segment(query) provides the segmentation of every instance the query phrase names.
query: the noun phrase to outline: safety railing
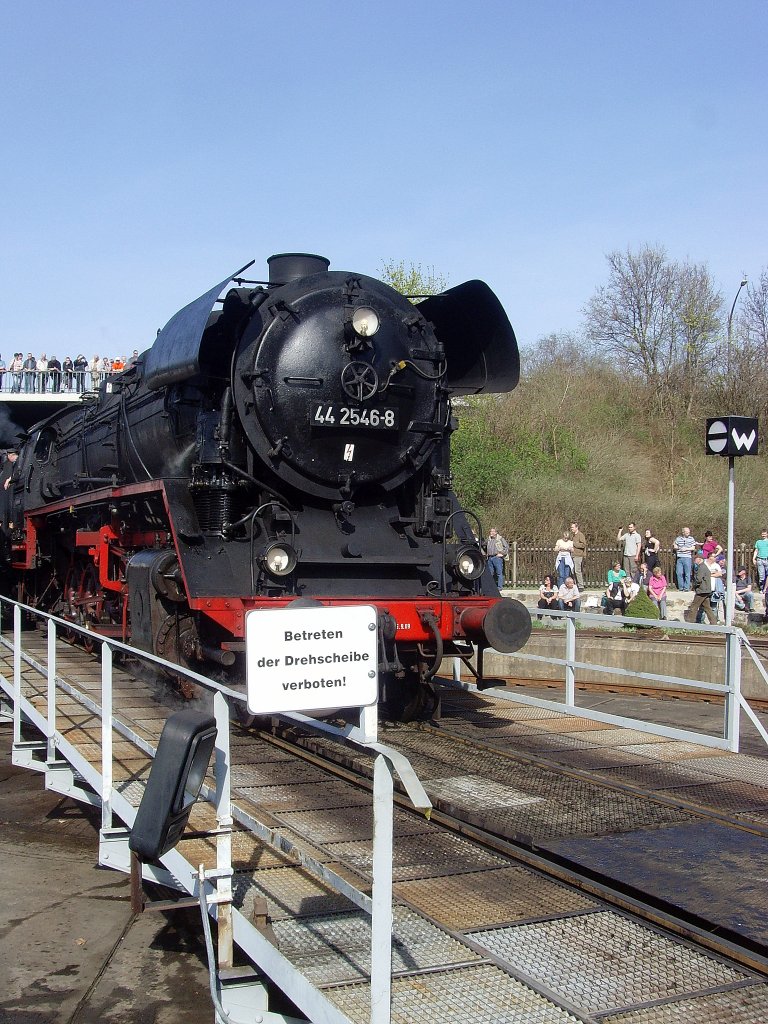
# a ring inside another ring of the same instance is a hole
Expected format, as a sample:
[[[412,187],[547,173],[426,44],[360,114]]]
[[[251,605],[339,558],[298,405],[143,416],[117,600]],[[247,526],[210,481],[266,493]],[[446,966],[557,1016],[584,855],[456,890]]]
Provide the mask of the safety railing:
[[[563,673],[563,700],[550,700],[525,694],[517,688],[511,693],[499,687],[488,690],[495,696],[608,724],[637,729],[665,737],[738,752],[740,741],[740,712],[744,711],[764,741],[768,745],[768,734],[741,692],[742,652],[746,652],[754,663],[760,676],[768,688],[768,672],[741,628],[664,620],[664,631],[684,631],[725,637],[723,682],[716,682],[619,667],[577,658],[578,625],[593,625],[605,630],[607,622],[610,627],[659,628],[659,620],[613,616],[608,619],[602,614],[540,609],[536,612],[545,618],[565,619],[563,658],[528,653],[525,648],[513,654],[497,655],[514,663],[543,663],[562,667]],[[611,675],[619,679],[631,679],[633,683],[645,681],[665,684],[675,690],[717,695],[723,702],[722,737],[582,707],[576,703],[576,672]],[[473,685],[462,680],[460,660],[454,659],[454,684],[470,689]],[[623,638],[617,631],[616,643],[621,643]]]
[[[12,703],[14,762],[46,771],[46,784],[50,788],[101,807],[100,864],[126,872],[130,870],[126,841],[137,810],[114,784],[114,734],[118,734],[152,758],[157,748],[121,717],[113,702],[113,658],[117,652],[182,677],[212,699],[217,731],[215,750],[215,787],[205,784],[201,795],[216,807],[216,868],[208,870],[188,864],[176,849],[160,857],[163,867],[143,864],[143,878],[185,890],[200,901],[218,923],[218,966],[232,965],[232,943],[236,943],[312,1019],[345,1024],[347,1018],[321,995],[266,938],[232,907],[232,822],[237,821],[260,839],[351,901],[371,917],[371,1024],[389,1024],[391,993],[393,781],[396,772],[414,806],[427,814],[432,805],[406,757],[377,740],[377,708],[361,708],[359,722],[342,728],[295,713],[280,716],[373,756],[373,882],[370,896],[291,841],[289,837],[262,823],[231,800],[230,716],[233,705],[245,705],[245,694],[197,673],[45,613],[0,597],[0,646],[12,651],[12,679],[0,674],[0,686]],[[101,679],[97,697],[68,682],[57,670],[57,643],[60,629],[100,644]],[[81,707],[101,719],[100,765],[98,770],[57,728],[57,695],[74,698]],[[25,649],[23,624],[33,619],[46,622],[47,640],[45,661]],[[46,681],[44,714],[31,699],[40,693],[24,693],[24,672],[28,669]],[[23,724],[29,722],[44,738],[44,747],[23,737]],[[212,973],[211,990],[220,1020],[228,1020]],[[12,616],[12,641],[5,634],[10,612]],[[83,779],[98,797],[81,787]],[[126,827],[114,825],[116,816]]]
[[[87,370],[32,370],[12,371],[7,369],[0,372],[0,396],[11,394],[25,396],[31,399],[42,394],[59,394],[64,397],[97,390],[103,381],[113,379],[119,371]]]

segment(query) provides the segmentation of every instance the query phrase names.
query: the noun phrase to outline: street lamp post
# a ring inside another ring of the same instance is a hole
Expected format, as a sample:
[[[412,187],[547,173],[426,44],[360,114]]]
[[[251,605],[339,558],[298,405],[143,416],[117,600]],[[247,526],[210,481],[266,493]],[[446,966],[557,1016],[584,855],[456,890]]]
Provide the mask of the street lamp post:
[[[741,291],[747,284],[747,276],[743,275],[738,289],[733,301],[727,320],[727,374],[730,379],[731,371],[731,358],[732,336],[732,325],[735,308]]]

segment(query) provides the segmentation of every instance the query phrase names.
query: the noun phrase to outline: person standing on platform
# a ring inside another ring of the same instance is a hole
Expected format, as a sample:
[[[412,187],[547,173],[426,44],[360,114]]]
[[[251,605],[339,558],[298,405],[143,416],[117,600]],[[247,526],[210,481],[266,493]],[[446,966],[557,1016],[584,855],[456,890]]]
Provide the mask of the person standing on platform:
[[[88,369],[88,361],[81,352],[74,361],[75,378],[76,382],[76,389],[79,394],[85,391],[85,383],[86,373]]]
[[[15,353],[12,361],[10,365],[10,369],[12,374],[12,383],[11,392],[20,394],[22,385],[22,374],[24,362],[22,353]]]
[[[586,555],[586,539],[577,522],[572,522],[570,528],[573,547],[572,552],[574,575],[578,586],[580,590],[584,590],[583,566],[583,562]]]
[[[658,553],[660,549],[660,542],[653,534],[652,530],[646,529],[644,535],[642,554],[643,559],[647,565],[649,573],[652,573],[655,566],[659,564]]]
[[[499,591],[504,586],[504,559],[508,556],[509,548],[507,541],[497,532],[495,527],[490,529],[485,545],[485,551],[488,561],[488,566]]]
[[[695,592],[693,600],[689,608],[684,614],[685,622],[695,622],[700,610],[704,612],[710,624],[717,624],[717,617],[711,605],[711,599],[713,591],[712,577],[707,563],[701,554],[697,554],[694,558],[693,580]]]
[[[37,388],[40,393],[44,393],[47,391],[48,377],[48,361],[47,356],[44,352],[36,362],[37,376]]]
[[[756,569],[758,581],[758,588],[762,591],[765,585],[766,577],[768,577],[768,529],[761,530],[761,537],[755,541],[752,558],[752,562]]]
[[[723,548],[716,540],[712,531],[708,529],[705,533],[705,538],[702,547],[702,553],[704,558],[706,559],[710,557],[710,555],[718,556],[723,553]]]
[[[58,393],[61,391],[62,369],[60,362],[55,355],[48,362],[48,372],[51,382],[51,389],[53,393]]]
[[[72,358],[67,355],[62,363],[62,367],[64,375],[64,385],[66,391],[71,391],[73,386],[74,374],[74,366]]]
[[[674,542],[673,547],[676,557],[675,573],[678,590],[687,591],[692,588],[692,578],[693,556],[698,545],[696,540],[691,535],[689,526],[684,526]]]
[[[620,528],[617,535],[617,542],[623,543],[623,555],[622,564],[625,572],[629,577],[633,573],[638,562],[642,543],[642,539],[636,528],[634,523],[629,523],[627,529]]]
[[[24,393],[33,393],[35,389],[35,377],[37,366],[37,361],[30,351],[23,364],[24,374]]]
[[[88,366],[90,371],[91,385],[91,389],[94,391],[98,391],[101,378],[103,362],[97,353],[89,363]]]
[[[574,565],[572,556],[573,546],[570,533],[567,530],[556,542],[554,549],[556,555],[555,564],[555,573],[557,580],[559,586],[563,584],[568,576],[573,574]]]

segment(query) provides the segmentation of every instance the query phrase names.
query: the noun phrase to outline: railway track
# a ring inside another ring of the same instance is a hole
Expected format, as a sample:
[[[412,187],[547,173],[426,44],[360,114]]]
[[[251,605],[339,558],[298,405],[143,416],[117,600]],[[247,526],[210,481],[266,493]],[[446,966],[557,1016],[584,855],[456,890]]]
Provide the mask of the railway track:
[[[750,813],[704,804],[697,788],[721,785],[715,761],[731,755],[695,752],[656,737],[624,735],[589,722],[457,691],[446,696],[442,726],[399,726],[386,729],[386,741],[408,755],[436,806],[431,822],[401,806],[395,813],[393,976],[393,1020],[566,1021],[751,1021],[768,1018],[765,947],[757,926],[739,929],[721,920],[719,935],[690,906],[666,904],[629,879],[620,884],[603,871],[586,869],[564,844],[696,828],[720,828],[762,844],[766,831],[755,793]],[[239,810],[292,839],[307,853],[364,888],[370,883],[372,810],[368,791],[370,764],[334,742],[277,725],[272,729],[235,731],[232,740],[233,801]],[[270,933],[283,954],[353,1021],[368,1019],[369,919],[343,897],[243,828],[234,835],[235,899],[243,915],[268,913]],[[61,710],[61,730],[94,758],[98,727],[78,697],[98,695],[99,667],[80,650],[62,647],[58,665],[70,691]],[[114,684],[116,715],[151,744],[158,735],[166,714],[160,689],[138,678],[127,665]],[[145,754],[123,741],[116,745],[115,786],[137,803],[150,762]],[[190,862],[214,863],[214,841],[200,837],[181,844]],[[638,784],[643,772],[650,783],[654,781],[690,791],[685,799]],[[46,686],[25,666],[25,686],[40,702]],[[200,832],[212,826],[210,809],[202,805],[190,824]],[[24,639],[31,660],[44,641],[33,634]],[[768,815],[768,776],[764,784],[742,783],[761,792]],[[746,758],[741,770],[759,768]]]

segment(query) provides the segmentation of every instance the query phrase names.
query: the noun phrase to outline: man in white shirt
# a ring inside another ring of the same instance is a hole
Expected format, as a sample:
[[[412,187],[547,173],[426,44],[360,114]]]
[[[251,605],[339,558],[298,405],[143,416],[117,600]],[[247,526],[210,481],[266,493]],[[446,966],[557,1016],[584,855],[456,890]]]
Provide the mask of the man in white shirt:
[[[578,612],[580,611],[580,593],[572,576],[568,576],[563,584],[559,587],[558,596],[561,606],[563,610]]]
[[[692,581],[693,559],[694,553],[698,546],[697,541],[691,535],[689,526],[684,526],[680,534],[676,537],[673,546],[676,557],[675,573],[678,590],[685,591],[692,589]]]
[[[629,523],[628,527],[626,531],[620,528],[617,535],[617,542],[623,542],[623,568],[629,577],[635,569],[638,562],[640,551],[642,544],[642,538],[636,528],[634,523]]]

